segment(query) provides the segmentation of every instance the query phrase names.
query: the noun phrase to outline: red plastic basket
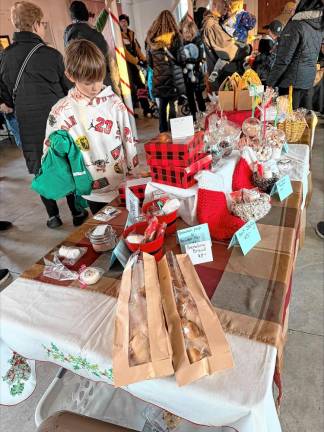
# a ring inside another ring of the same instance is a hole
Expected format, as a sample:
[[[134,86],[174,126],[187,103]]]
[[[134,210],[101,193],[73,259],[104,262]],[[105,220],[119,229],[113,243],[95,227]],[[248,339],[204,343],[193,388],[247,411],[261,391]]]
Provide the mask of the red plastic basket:
[[[177,215],[177,211],[172,212],[166,215],[157,216],[159,223],[166,223],[167,227],[165,233],[168,234],[172,234],[176,231],[177,225],[176,226]],[[158,201],[163,201],[164,203],[170,199],[168,198],[161,198],[148,202],[143,205],[142,210],[142,211],[145,215],[152,204]]]
[[[155,182],[169,185],[181,188],[188,188],[194,185],[197,181],[193,178],[198,172],[202,170],[206,170],[210,169],[212,161],[212,156],[210,155],[203,154],[200,159],[189,166],[185,168],[179,167],[150,167],[152,179]]]
[[[164,242],[164,235],[163,235],[149,243],[138,244],[136,243],[131,243],[127,240],[127,236],[132,233],[140,234],[144,234],[146,227],[147,229],[148,223],[146,222],[140,222],[130,226],[124,230],[123,235],[125,242],[127,246],[131,252],[135,252],[138,250],[148,253],[154,256],[157,262],[163,257],[164,252],[163,248]]]
[[[147,158],[147,163],[151,166],[161,166],[168,167],[172,166],[177,167],[186,167],[199,159],[199,154],[203,151],[204,141],[203,143],[204,133],[201,131],[197,131],[194,136],[180,140],[172,141],[171,137],[166,141],[161,142],[158,137],[147,143],[144,146]]]

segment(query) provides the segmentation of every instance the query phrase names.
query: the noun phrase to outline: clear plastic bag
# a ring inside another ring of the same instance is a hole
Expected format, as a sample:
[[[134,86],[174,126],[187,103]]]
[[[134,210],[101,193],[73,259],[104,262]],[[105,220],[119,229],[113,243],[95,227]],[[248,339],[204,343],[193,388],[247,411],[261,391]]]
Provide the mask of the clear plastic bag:
[[[237,147],[241,132],[241,129],[233,122],[229,121],[225,118],[220,119],[216,117],[213,121],[209,123],[209,126],[208,130],[205,134],[204,140],[205,144],[205,151],[209,151],[214,157],[214,163],[217,163],[218,160],[223,157],[228,157],[232,153],[233,149]]]
[[[144,262],[140,253],[136,253],[129,259],[132,267],[131,282],[131,289],[129,301],[129,366],[135,366],[150,362],[151,358],[149,339],[148,326],[147,307],[145,286],[144,273]]]
[[[76,264],[82,256],[84,256],[87,252],[88,248],[86,247],[74,247],[69,246],[61,245],[57,252],[58,257],[61,259],[63,264],[68,266],[72,266]]]
[[[142,432],[168,432],[175,431],[183,420],[179,417],[171,413],[160,408],[155,406],[150,405],[144,410],[143,415],[146,420],[145,426]]]
[[[43,271],[43,275],[51,279],[62,281],[75,280],[79,279],[79,274],[78,272],[69,270],[60,260],[57,254],[54,254],[53,259],[53,261],[50,261],[45,258],[44,259],[45,266]]]
[[[172,278],[172,283],[175,301],[181,321],[182,332],[185,343],[187,353],[190,363],[194,363],[210,355],[210,352],[207,339],[205,335],[196,304],[187,286],[182,274],[175,256],[173,252],[168,252],[166,256],[169,264],[170,271]]]

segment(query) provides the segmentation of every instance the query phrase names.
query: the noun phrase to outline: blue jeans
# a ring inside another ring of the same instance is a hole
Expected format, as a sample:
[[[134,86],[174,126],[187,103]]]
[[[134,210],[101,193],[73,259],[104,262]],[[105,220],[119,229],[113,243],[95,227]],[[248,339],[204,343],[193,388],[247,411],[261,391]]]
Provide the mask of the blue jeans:
[[[9,131],[11,132],[15,139],[16,144],[20,149],[22,146],[19,130],[19,126],[16,118],[14,114],[12,113],[8,114],[4,114],[5,120]]]

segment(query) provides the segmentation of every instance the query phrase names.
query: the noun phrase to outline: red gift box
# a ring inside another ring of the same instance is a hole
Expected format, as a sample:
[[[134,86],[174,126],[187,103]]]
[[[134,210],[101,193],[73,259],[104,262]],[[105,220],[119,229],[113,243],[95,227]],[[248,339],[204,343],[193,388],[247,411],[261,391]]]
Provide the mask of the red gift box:
[[[140,185],[130,186],[130,190],[138,197],[140,201],[140,205],[142,205],[145,197],[145,191],[147,184],[142,184]],[[126,185],[125,183],[122,183],[119,188],[120,204],[120,206],[125,207],[126,205],[126,193],[125,189]]]
[[[147,157],[147,163],[151,166],[160,167],[158,166],[169,167],[171,166],[176,167],[186,167],[198,160],[203,149],[204,144],[203,140],[205,132],[197,131],[194,136],[185,138],[186,139],[180,140],[172,141],[171,136],[168,140],[161,142],[158,137],[145,144],[144,146]]]
[[[193,178],[198,172],[202,170],[206,170],[210,169],[212,161],[212,156],[210,155],[203,154],[201,158],[189,166],[184,168],[185,167],[158,167],[152,166],[150,167],[152,180],[155,182],[165,184],[176,187],[183,188],[188,188],[194,185],[197,181]]]

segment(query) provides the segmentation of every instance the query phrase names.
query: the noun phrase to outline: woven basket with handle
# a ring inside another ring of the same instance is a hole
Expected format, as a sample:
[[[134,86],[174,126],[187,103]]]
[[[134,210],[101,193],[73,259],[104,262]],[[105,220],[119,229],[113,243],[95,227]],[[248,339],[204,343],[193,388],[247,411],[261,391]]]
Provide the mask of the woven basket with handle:
[[[283,123],[279,123],[278,128],[284,131],[286,135],[287,142],[291,143],[295,143],[299,141],[303,135],[306,127],[307,127],[307,123],[305,118],[297,120],[293,118],[293,112],[292,97],[293,87],[291,86],[289,87],[288,110],[288,114],[287,118]]]

